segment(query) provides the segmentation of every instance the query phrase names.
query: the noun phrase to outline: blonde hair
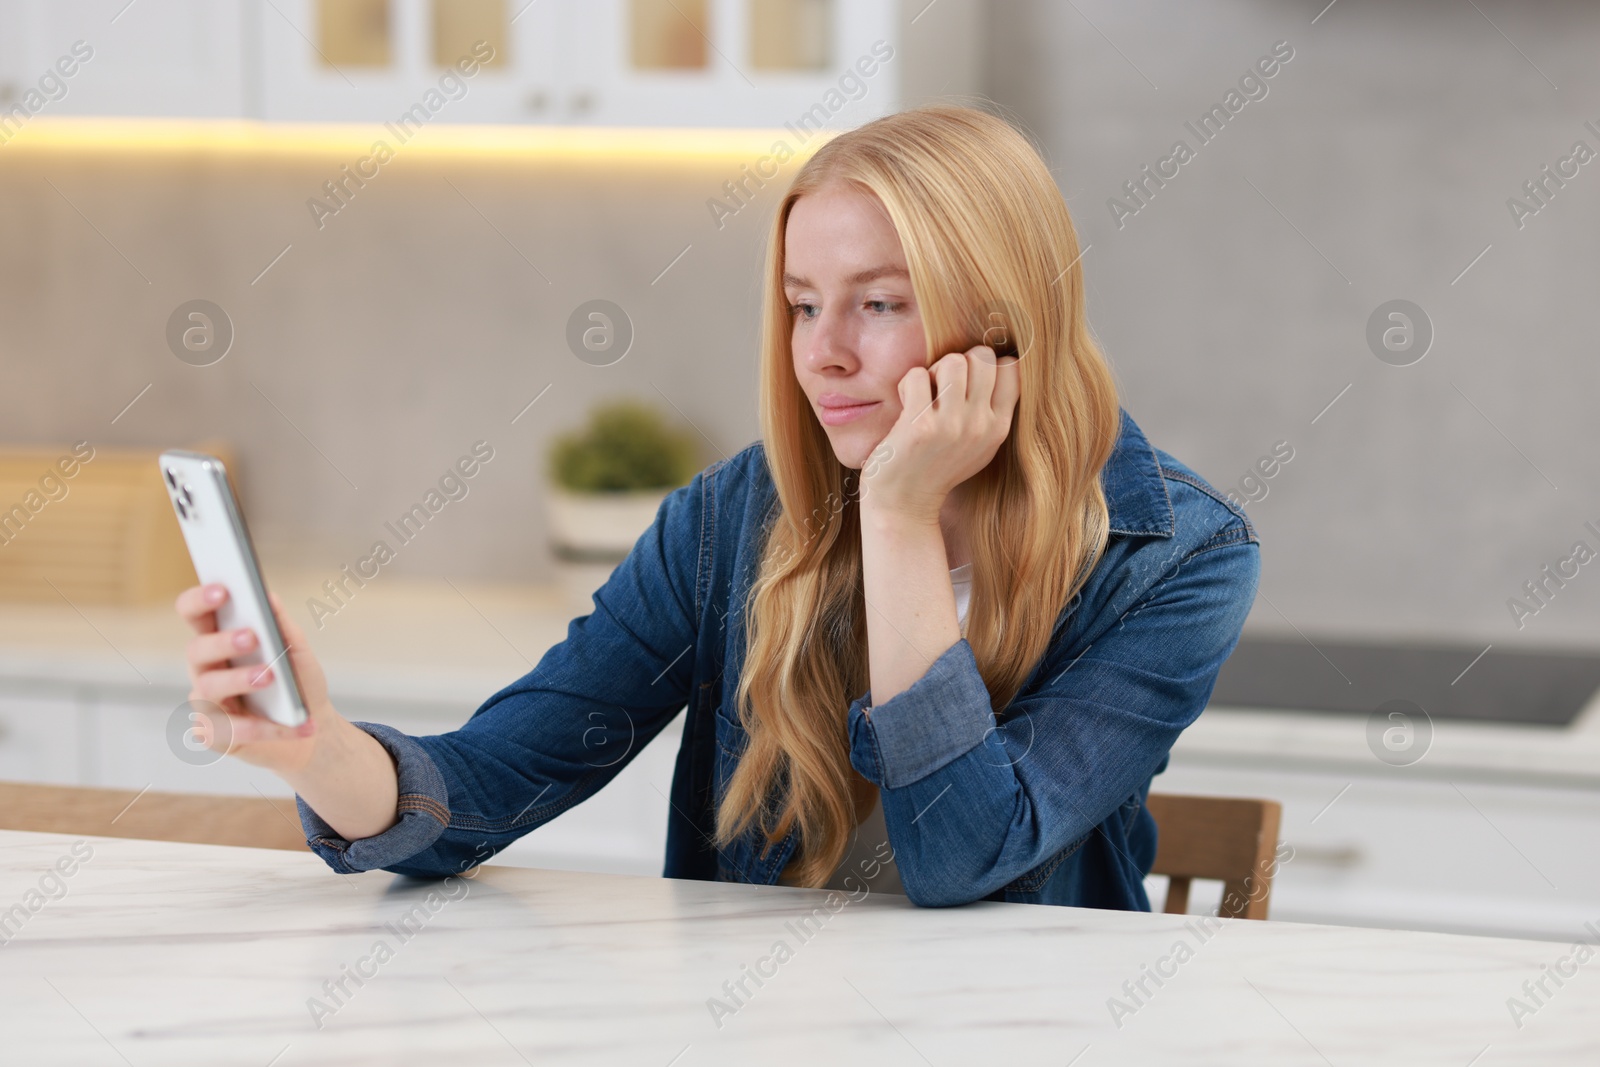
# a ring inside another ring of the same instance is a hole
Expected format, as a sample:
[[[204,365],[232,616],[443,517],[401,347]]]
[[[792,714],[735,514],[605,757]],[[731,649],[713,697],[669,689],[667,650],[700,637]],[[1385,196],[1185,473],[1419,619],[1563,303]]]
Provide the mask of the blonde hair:
[[[859,518],[852,501],[858,472],[839,463],[794,374],[783,282],[785,227],[795,201],[827,183],[844,181],[877,196],[899,236],[927,340],[927,363],[999,336],[985,333],[998,324],[1011,331],[1019,352],[1020,394],[1011,431],[990,464],[964,487],[971,505],[972,590],[965,632],[997,715],[1005,709],[1046,650],[1060,614],[1105,550],[1108,517],[1099,477],[1119,430],[1119,405],[1112,377],[1085,318],[1078,242],[1065,202],[1035,147],[1010,123],[978,109],[934,105],[884,117],[830,140],[804,164],[776,213],[769,241],[764,284],[759,408],[765,453],[780,507],[768,529],[743,616],[749,641],[734,702],[749,740],[717,809],[716,841],[725,846],[757,824],[769,848],[797,827],[802,843],[790,869],[797,885],[822,886],[838,866],[857,823],[845,715],[849,702],[869,689]]]

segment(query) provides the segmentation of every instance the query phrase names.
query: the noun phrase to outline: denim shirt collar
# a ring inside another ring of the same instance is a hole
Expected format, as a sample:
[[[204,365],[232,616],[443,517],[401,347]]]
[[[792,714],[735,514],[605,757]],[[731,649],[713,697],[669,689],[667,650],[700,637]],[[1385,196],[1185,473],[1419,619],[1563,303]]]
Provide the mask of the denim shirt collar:
[[[1176,517],[1154,449],[1142,431],[1124,409],[1120,411],[1120,431],[1112,453],[1102,470],[1101,479],[1107,505],[1110,533],[1114,534],[1171,537],[1176,533]]]

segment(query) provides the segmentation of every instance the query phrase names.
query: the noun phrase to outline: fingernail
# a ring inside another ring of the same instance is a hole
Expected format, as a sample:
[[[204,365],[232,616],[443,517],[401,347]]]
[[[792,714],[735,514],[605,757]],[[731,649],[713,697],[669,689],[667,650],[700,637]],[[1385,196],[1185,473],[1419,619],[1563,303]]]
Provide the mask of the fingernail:
[[[223,599],[224,591],[220,586],[213,586],[206,591],[206,601],[214,603],[219,602]]]
[[[272,669],[268,667],[255,676],[253,683],[255,686],[260,687],[270,684],[273,679]]]
[[[235,646],[241,649],[247,648],[252,644],[253,636],[249,631],[242,630],[235,633],[233,639]]]

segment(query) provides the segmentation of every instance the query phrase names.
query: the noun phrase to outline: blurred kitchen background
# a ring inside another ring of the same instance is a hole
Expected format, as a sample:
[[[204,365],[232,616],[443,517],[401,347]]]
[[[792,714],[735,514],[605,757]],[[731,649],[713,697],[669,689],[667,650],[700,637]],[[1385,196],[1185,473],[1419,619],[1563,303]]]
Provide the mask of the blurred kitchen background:
[[[1600,8],[1586,2],[946,0],[0,0],[0,530],[0,778],[134,788],[283,794],[276,779],[185,745],[184,641],[169,600],[190,579],[153,456],[165,447],[204,447],[228,457],[269,579],[309,631],[346,716],[444,732],[539,660],[676,483],[755,440],[759,269],[770,215],[799,162],[832,132],[928,100],[986,105],[1029,130],[1056,175],[1080,231],[1091,321],[1116,370],[1125,406],[1155,442],[1244,503],[1263,540],[1262,592],[1209,710],[1181,741],[1156,790],[1270,796],[1286,804],[1274,918],[1576,939],[1600,910],[1600,730],[1600,564],[1600,459],[1593,407],[1599,392]],[[499,861],[658,874],[676,724],[595,798],[517,843]],[[364,586],[327,591],[382,538],[397,551]],[[425,527],[403,542],[387,529],[438,488]],[[458,484],[440,482],[473,449],[493,455]],[[94,454],[69,477],[55,463],[82,441]],[[1163,164],[1181,139],[1193,157]]]

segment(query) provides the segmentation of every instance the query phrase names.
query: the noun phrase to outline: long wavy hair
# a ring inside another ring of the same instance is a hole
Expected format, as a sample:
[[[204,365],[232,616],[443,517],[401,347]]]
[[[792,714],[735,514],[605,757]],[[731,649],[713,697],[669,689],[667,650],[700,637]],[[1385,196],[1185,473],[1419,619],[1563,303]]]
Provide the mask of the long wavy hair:
[[[1085,319],[1078,239],[1062,196],[1037,150],[1020,131],[999,117],[968,107],[932,106],[889,115],[831,139],[802,166],[773,219],[765,268],[760,381],[760,415],[765,454],[779,503],[765,529],[759,569],[742,612],[748,643],[735,700],[748,740],[717,809],[716,840],[724,846],[758,825],[769,848],[796,827],[802,843],[786,874],[796,885],[823,886],[841,861],[858,821],[859,777],[849,763],[845,710],[869,685],[856,470],[841,465],[794,374],[788,309],[782,284],[786,224],[795,201],[827,183],[844,181],[877,196],[899,236],[927,340],[926,366],[947,353],[1008,339],[1017,344],[1020,393],[1011,430],[990,464],[962,487],[970,504],[972,584],[965,635],[999,717],[1046,651],[1060,615],[1104,552],[1109,521],[1099,475],[1112,450],[1119,426],[1119,404],[1111,373]]]

